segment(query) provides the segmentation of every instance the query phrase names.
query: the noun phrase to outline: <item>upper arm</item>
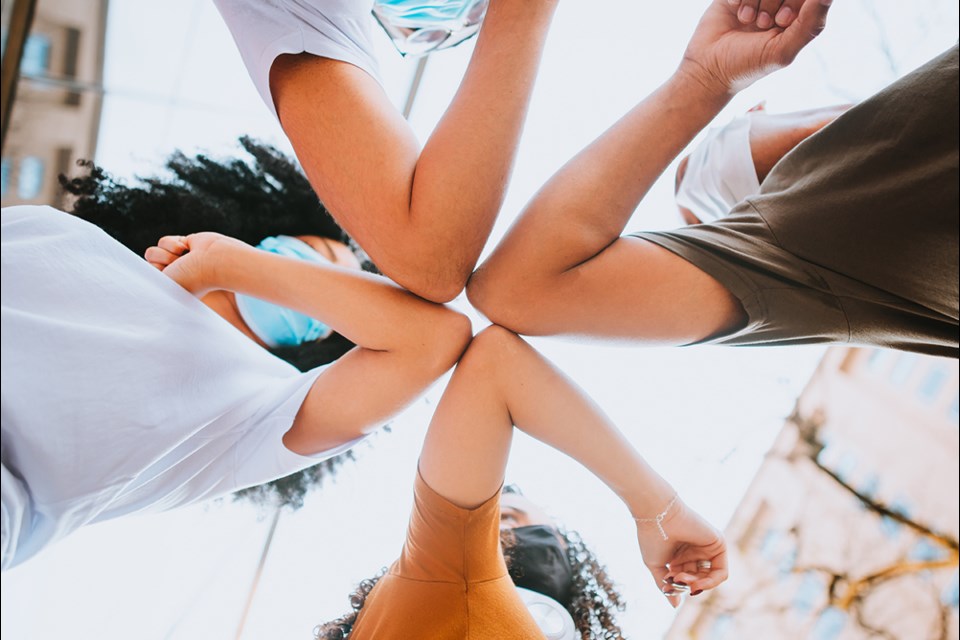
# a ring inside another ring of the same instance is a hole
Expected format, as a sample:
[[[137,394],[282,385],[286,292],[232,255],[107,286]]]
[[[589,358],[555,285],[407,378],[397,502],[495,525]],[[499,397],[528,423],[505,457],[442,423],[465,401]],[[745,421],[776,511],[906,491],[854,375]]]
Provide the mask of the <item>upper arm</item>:
[[[493,322],[526,335],[585,335],[668,344],[686,344],[735,328],[744,322],[742,307],[734,296],[719,282],[684,259],[651,242],[627,236],[619,238],[594,257],[560,273],[537,272],[536,265],[495,263],[493,272],[485,274],[482,266],[467,289],[471,302]],[[506,274],[506,266],[524,275]]]
[[[421,147],[408,124],[394,107],[377,81],[360,68],[345,62],[305,54],[279,56],[271,69],[271,89],[283,129],[289,138],[313,188],[341,225],[364,249],[381,270],[403,285],[407,285],[410,256],[397,249],[414,240],[409,222],[412,185]]]

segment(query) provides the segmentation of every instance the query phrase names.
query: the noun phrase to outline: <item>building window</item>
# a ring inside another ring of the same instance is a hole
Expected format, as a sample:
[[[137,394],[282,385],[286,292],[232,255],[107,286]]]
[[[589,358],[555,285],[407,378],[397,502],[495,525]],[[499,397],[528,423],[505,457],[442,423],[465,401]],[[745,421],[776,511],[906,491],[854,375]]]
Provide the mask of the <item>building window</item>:
[[[880,480],[879,476],[875,473],[871,473],[864,478],[859,487],[858,490],[862,495],[870,499],[875,499],[877,493],[879,488]]]
[[[43,160],[35,156],[30,156],[23,158],[20,164],[18,183],[18,194],[21,199],[28,200],[36,198],[40,193],[42,188],[45,168]]]
[[[49,37],[43,34],[31,34],[27,39],[24,46],[20,69],[21,73],[25,75],[45,75],[49,68],[50,58],[51,41]]]
[[[759,551],[761,556],[764,560],[771,561],[775,560],[780,554],[780,546],[782,535],[780,531],[774,530],[769,530],[764,536],[759,546]]]
[[[792,540],[781,531],[770,529],[765,535],[759,546],[759,553],[768,565],[775,565],[781,577],[790,574],[795,564],[797,552],[796,547]]]
[[[876,349],[871,352],[867,361],[867,368],[871,371],[877,373],[887,369],[891,360],[893,359],[895,352],[885,349]]]
[[[941,601],[943,605],[950,606],[954,609],[958,609],[958,596],[960,596],[958,585],[958,572],[955,570],[951,581],[946,585],[941,594]]]
[[[852,476],[857,464],[857,458],[851,451],[845,451],[840,457],[833,469],[837,477],[842,481],[849,484]]]
[[[732,631],[733,623],[733,619],[731,615],[727,614],[720,614],[715,620],[709,631],[708,640],[727,640],[727,638],[731,637],[730,632]]]
[[[3,157],[0,163],[0,195],[6,195],[9,188],[12,169],[12,163],[10,158]]]
[[[827,607],[821,614],[814,625],[810,635],[813,640],[835,640],[840,634],[846,624],[847,614],[842,610],[836,607]]]
[[[917,358],[916,354],[904,353],[898,359],[890,372],[889,377],[890,381],[895,385],[900,386],[904,385],[908,380],[916,364]]]
[[[911,560],[923,562],[933,562],[947,558],[949,554],[945,548],[935,543],[926,537],[922,537],[912,546],[907,557]]]
[[[927,403],[931,403],[935,401],[947,379],[948,375],[945,365],[941,363],[935,363],[927,372],[918,390],[918,394],[921,399]]]
[[[899,534],[901,530],[901,524],[896,520],[888,516],[882,516],[880,528],[882,532],[889,538],[896,538]],[[907,501],[903,498],[898,498],[889,505],[889,510],[906,518],[910,518],[910,512]]]
[[[794,597],[793,604],[794,610],[799,614],[804,615],[809,613],[817,603],[824,596],[824,587],[821,581],[815,572],[809,571],[805,573]]]
[[[63,72],[63,76],[67,78],[76,78],[78,74],[78,61],[79,57],[81,33],[78,29],[70,27],[65,29],[65,38]],[[70,91],[65,94],[64,103],[75,107],[81,103],[81,93],[77,91]]]

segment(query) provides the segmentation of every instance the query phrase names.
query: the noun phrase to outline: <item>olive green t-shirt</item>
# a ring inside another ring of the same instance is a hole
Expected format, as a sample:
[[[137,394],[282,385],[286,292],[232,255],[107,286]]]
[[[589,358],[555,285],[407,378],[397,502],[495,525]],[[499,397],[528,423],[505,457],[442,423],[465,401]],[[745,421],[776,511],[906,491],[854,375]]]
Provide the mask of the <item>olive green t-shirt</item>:
[[[843,342],[866,344],[957,358],[958,354],[958,224],[960,171],[958,165],[958,50],[956,46],[852,109],[785,155],[763,182],[760,193],[738,204],[726,219],[666,232],[645,232],[634,235],[670,250],[719,281],[739,300],[748,318],[744,327],[704,342],[733,345],[788,344]]]

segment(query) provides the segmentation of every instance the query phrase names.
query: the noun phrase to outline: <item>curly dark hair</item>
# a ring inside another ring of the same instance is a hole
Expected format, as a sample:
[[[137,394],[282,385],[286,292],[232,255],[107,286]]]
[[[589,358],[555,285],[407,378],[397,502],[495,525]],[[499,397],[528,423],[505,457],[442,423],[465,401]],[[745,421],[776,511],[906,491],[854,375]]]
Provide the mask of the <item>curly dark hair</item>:
[[[71,213],[98,226],[114,238],[140,256],[163,235],[215,231],[254,245],[272,235],[314,235],[345,243],[354,251],[366,271],[376,272],[375,266],[339,225],[319,200],[298,164],[276,148],[243,136],[238,141],[246,156],[217,160],[204,154],[189,156],[177,151],[163,165],[170,175],[162,177],[137,178],[132,185],[124,184],[90,161],[82,160],[77,163],[84,170],[75,177],[58,176],[62,189],[74,197]],[[259,503],[272,502],[299,508],[306,493],[353,456],[347,452],[286,478],[240,491],[236,495]],[[355,346],[341,335],[335,333],[326,339],[297,346],[271,349],[272,353],[303,371],[334,361]]]
[[[573,581],[570,600],[563,604],[571,615],[582,640],[622,640],[623,634],[616,621],[616,612],[625,610],[625,603],[607,571],[577,532],[558,527],[557,530],[566,547],[567,558],[573,570]],[[317,626],[314,630],[315,640],[348,640],[354,624],[369,595],[378,582],[387,573],[387,568],[383,568],[376,576],[363,580],[349,596],[351,611],[334,620]],[[514,540],[511,529],[501,530],[500,539],[505,559],[509,569],[511,560],[511,548]],[[513,485],[508,485],[503,488],[503,493],[522,493]]]

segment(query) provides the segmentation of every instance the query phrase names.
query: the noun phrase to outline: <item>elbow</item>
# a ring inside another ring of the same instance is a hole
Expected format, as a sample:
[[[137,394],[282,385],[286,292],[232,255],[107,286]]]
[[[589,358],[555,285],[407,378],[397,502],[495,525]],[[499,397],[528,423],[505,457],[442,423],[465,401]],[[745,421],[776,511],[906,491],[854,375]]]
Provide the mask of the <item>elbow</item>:
[[[473,337],[472,324],[470,320],[465,314],[446,307],[440,307],[438,316],[426,326],[427,333],[424,340],[429,346],[430,359],[429,366],[436,377],[440,376],[456,364],[469,345]]]
[[[406,289],[417,296],[433,303],[444,304],[453,300],[463,291],[470,274],[470,268],[457,269],[453,268],[436,271],[415,268],[403,273],[384,273],[389,277]]]
[[[452,301],[463,291],[466,279],[455,279],[446,279],[439,281],[426,282],[408,287],[411,292],[426,300],[439,304],[444,304]]]
[[[537,333],[533,316],[536,311],[536,299],[533,291],[525,291],[517,282],[498,277],[482,266],[472,276],[466,286],[467,297],[472,306],[481,313],[492,323],[516,333],[530,335]]]

